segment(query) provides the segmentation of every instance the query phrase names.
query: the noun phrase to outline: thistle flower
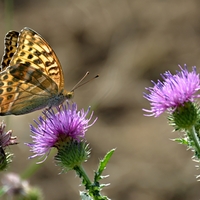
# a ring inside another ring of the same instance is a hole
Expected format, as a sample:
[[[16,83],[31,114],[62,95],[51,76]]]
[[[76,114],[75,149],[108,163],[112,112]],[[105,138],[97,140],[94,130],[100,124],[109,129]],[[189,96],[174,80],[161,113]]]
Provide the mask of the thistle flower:
[[[97,119],[97,117],[90,125],[89,123],[93,115],[93,111],[87,120],[86,118],[89,114],[90,108],[85,112],[83,108],[81,111],[77,111],[77,105],[74,103],[70,106],[68,102],[67,105],[62,105],[61,108],[57,108],[57,112],[56,114],[52,108],[44,112],[43,111],[44,117],[39,117],[39,122],[35,121],[37,127],[31,126],[31,128],[33,143],[26,144],[31,148],[31,151],[35,154],[29,158],[32,158],[38,156],[48,155],[50,151],[53,147],[57,148],[58,152],[57,158],[62,154],[64,150],[65,161],[68,155],[69,151],[67,152],[66,151],[67,148],[69,150],[69,146],[73,144],[80,148],[80,146],[87,147],[84,145],[80,145],[81,141],[85,138],[85,133],[89,127],[93,125]],[[72,156],[74,156],[73,153],[72,151]],[[73,158],[72,160],[77,160]]]
[[[153,116],[157,117],[161,114],[166,111],[168,111],[172,113],[179,107],[184,105],[185,103],[190,102],[194,102],[195,99],[200,97],[200,95],[196,94],[196,92],[200,90],[200,85],[199,74],[197,74],[195,65],[192,69],[192,72],[188,72],[187,67],[185,64],[183,69],[179,64],[181,71],[176,71],[178,72],[174,75],[173,75],[168,71],[161,75],[164,81],[162,83],[159,79],[157,83],[156,83],[152,81],[154,85],[153,87],[145,88],[151,93],[149,94],[144,93],[144,98],[146,98],[149,102],[150,100],[151,110],[143,109],[146,113],[147,112],[151,114],[146,114],[146,116]]]
[[[12,134],[12,130],[10,130],[7,132],[5,132],[5,128],[6,126],[3,121],[2,123],[1,121],[0,126],[0,145],[3,149],[4,148],[7,146],[17,144],[17,140],[16,142],[17,137],[14,136],[13,138]]]
[[[200,89],[200,84],[199,75],[196,71],[196,67],[193,67],[191,72],[189,72],[186,65],[184,65],[184,69],[180,66],[181,71],[177,71],[177,72],[174,76],[168,71],[161,75],[163,79],[162,83],[159,79],[157,83],[152,81],[154,85],[153,87],[146,88],[150,93],[148,94],[144,93],[144,97],[150,102],[151,108],[150,110],[142,109],[147,112],[146,116],[153,116],[157,117],[164,112],[167,111],[169,115],[168,116],[169,124],[173,126],[175,131],[179,130],[184,133],[182,137],[173,140],[181,144],[187,145],[188,149],[190,149],[194,152],[193,161],[200,161],[200,125],[200,107],[196,99],[200,97],[197,93]],[[200,176],[196,177],[199,178]]]
[[[7,133],[5,130],[6,125],[2,122],[0,124],[0,171],[5,170],[7,167],[9,163],[11,163],[12,159],[11,161],[12,154],[8,152],[5,152],[5,148],[10,145],[18,144],[19,143],[15,140],[18,138],[12,136],[12,130],[9,130]]]
[[[66,172],[70,170],[74,170],[78,176],[78,177],[82,179],[82,183],[85,187],[84,196],[81,192],[81,199],[109,199],[105,196],[101,195],[101,189],[107,185],[105,184],[100,184],[100,180],[104,178],[102,175],[103,172],[114,151],[112,150],[106,154],[103,160],[100,161],[97,171],[94,172],[94,182],[91,181],[83,167],[83,162],[87,161],[90,154],[89,146],[86,142],[85,138],[85,134],[88,128],[90,127],[96,122],[97,118],[96,118],[89,124],[93,116],[93,112],[89,115],[90,107],[85,111],[83,109],[79,111],[77,110],[77,106],[74,102],[71,107],[69,103],[68,103],[58,108],[56,113],[51,108],[43,113],[44,117],[39,117],[39,122],[35,121],[37,128],[31,125],[31,129],[33,142],[26,145],[28,145],[31,149],[31,151],[35,154],[29,158],[32,158],[38,156],[47,156],[50,151],[53,147],[57,149],[57,153],[54,159],[57,165],[61,167],[62,172]]]

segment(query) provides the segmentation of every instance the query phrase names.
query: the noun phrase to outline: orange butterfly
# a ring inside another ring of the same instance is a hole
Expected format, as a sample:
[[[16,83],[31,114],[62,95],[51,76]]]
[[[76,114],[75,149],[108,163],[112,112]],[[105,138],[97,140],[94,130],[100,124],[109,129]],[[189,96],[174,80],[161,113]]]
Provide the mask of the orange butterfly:
[[[73,89],[70,93],[64,89],[64,79],[61,65],[54,51],[44,39],[36,32],[29,28],[25,27],[21,32],[11,31],[6,34],[5,39],[5,48],[4,55],[2,59],[2,63],[0,75],[0,115],[19,115],[28,113],[48,107],[58,106],[64,102],[64,100],[72,98],[73,94]]]

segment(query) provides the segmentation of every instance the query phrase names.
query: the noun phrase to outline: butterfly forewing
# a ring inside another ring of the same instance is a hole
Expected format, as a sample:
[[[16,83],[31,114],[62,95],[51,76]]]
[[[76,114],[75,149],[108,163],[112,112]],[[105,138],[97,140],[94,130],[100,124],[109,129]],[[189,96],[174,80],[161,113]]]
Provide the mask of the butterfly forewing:
[[[60,89],[64,89],[64,81],[62,69],[59,61],[56,55],[52,49],[46,41],[37,33],[31,29],[26,27],[20,32],[17,49],[11,61],[10,66],[15,65],[21,63],[25,64],[27,67],[31,65],[31,66],[35,68],[40,69],[56,83]]]

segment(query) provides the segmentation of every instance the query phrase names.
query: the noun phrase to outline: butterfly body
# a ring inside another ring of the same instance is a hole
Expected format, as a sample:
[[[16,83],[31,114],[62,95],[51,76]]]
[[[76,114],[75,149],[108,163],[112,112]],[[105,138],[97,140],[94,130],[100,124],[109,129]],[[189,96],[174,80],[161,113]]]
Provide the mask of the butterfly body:
[[[63,103],[64,100],[69,99],[73,96],[73,92],[69,92],[64,89],[64,81],[62,69],[59,61],[55,53],[45,40],[36,32],[28,28],[24,28],[20,33],[13,31],[8,32],[5,39],[5,52],[2,61],[2,69],[0,75],[0,115],[20,115],[28,113],[48,107],[58,106]]]

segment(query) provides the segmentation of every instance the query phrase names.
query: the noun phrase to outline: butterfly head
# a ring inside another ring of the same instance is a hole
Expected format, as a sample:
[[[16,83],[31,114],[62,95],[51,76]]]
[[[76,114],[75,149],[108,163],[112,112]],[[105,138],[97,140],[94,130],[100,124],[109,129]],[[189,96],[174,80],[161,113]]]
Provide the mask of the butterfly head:
[[[98,75],[97,75],[91,79],[83,83],[82,82],[86,77],[89,73],[90,72],[86,72],[86,73],[80,81],[73,87],[71,91],[67,91],[65,90],[61,91],[62,96],[64,96],[64,99],[68,99],[68,100],[73,98],[74,94],[74,91],[78,88],[82,86],[96,78],[100,76]]]
[[[68,91],[64,90],[63,92],[63,96],[67,99],[72,99],[74,95],[74,91]]]

